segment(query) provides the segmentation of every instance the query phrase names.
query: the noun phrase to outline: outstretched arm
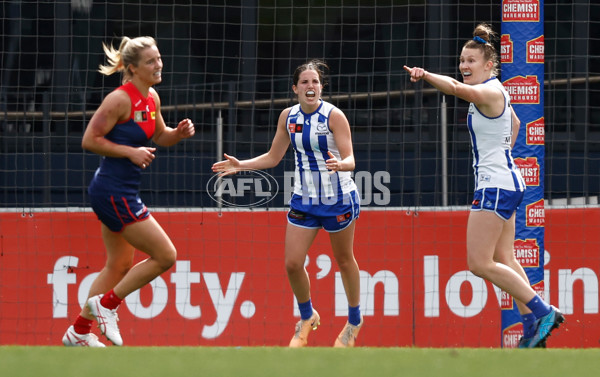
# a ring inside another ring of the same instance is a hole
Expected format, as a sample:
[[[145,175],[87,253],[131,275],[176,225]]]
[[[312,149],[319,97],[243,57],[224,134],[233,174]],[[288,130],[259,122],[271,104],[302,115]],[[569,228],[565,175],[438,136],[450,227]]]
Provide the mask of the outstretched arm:
[[[448,95],[452,95],[477,105],[480,110],[487,116],[497,116],[504,110],[504,98],[501,91],[491,86],[482,84],[470,85],[460,82],[448,76],[432,73],[425,70],[419,67],[411,67],[404,66],[404,70],[411,74],[411,82],[417,82],[422,79],[427,82],[443,93]]]
[[[472,90],[472,86],[462,83],[448,76],[431,73],[420,67],[408,67],[405,65],[403,69],[411,75],[411,82],[416,82],[423,80],[429,83],[444,94],[456,96],[467,101],[471,102],[474,97],[474,91]]]
[[[281,112],[278,122],[277,130],[272,143],[270,150],[266,153],[257,157],[241,161],[234,157],[224,154],[225,160],[214,163],[212,167],[212,171],[221,175],[225,175],[234,174],[238,171],[242,170],[255,169],[260,170],[275,167],[281,160],[287,151],[290,141],[287,132],[286,125],[286,121],[289,110],[289,108]]]

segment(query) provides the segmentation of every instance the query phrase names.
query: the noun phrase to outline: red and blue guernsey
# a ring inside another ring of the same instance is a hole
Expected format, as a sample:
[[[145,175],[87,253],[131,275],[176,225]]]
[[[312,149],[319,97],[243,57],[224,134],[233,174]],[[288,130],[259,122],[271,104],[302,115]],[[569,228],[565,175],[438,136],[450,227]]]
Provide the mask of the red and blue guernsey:
[[[115,125],[105,138],[117,144],[139,147],[145,146],[155,133],[155,125],[156,107],[154,99],[151,93],[145,98],[133,83],[129,82],[114,90],[123,90],[129,95],[131,102],[131,111],[130,118],[126,121]],[[117,158],[104,156],[88,189],[90,195],[122,194],[135,196],[138,192],[141,181],[141,169],[127,158]]]

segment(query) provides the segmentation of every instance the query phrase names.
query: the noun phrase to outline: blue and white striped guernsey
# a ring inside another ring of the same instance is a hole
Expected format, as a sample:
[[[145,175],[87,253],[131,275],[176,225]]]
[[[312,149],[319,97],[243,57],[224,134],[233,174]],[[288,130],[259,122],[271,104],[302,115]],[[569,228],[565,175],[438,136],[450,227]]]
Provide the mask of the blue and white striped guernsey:
[[[292,107],[287,118],[287,128],[295,154],[296,167],[295,174],[294,194],[305,196],[306,195],[312,198],[334,197],[341,198],[345,194],[357,189],[349,171],[331,173],[325,167],[325,161],[330,158],[326,152],[330,151],[337,159],[342,160],[329,125],[329,117],[335,106],[327,102],[321,100],[321,104],[315,112],[308,114],[304,113],[299,104]]]
[[[471,139],[473,158],[473,166],[475,178],[475,190],[491,187],[514,191],[525,191],[525,183],[518,168],[515,164],[511,152],[512,130],[512,115],[510,106],[510,98],[500,81],[493,76],[483,84],[491,85],[499,89],[504,97],[504,110],[500,116],[493,118],[487,117],[481,113],[475,104],[470,103],[467,121]]]

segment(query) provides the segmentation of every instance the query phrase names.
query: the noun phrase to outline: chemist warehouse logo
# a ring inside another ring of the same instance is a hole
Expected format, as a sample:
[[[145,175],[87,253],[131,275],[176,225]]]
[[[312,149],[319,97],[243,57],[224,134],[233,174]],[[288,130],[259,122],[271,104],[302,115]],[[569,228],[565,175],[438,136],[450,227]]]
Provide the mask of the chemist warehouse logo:
[[[510,95],[512,104],[540,104],[540,84],[536,75],[527,75],[526,77],[520,76],[513,77],[503,82],[504,87]]]
[[[528,157],[524,159],[522,158],[515,158],[514,160],[515,164],[519,167],[521,174],[524,179],[527,186],[539,186],[540,182],[540,166],[537,157]]]
[[[527,41],[527,48],[526,63],[544,63],[545,52],[544,37],[543,35],[534,39]]]
[[[544,145],[545,141],[545,121],[543,116],[531,122],[527,123],[526,127],[527,137],[527,145]]]
[[[513,63],[513,51],[514,45],[512,40],[511,39],[510,34],[503,34],[501,37],[501,63]]]
[[[222,177],[218,174],[212,176],[206,185],[208,195],[216,202],[228,207],[244,207],[248,208],[262,206],[273,200],[279,191],[279,185],[273,176],[263,171],[250,169],[250,170],[239,171],[234,174]]]
[[[536,202],[526,205],[526,227],[544,227],[545,223],[545,216],[544,199],[541,199]]]
[[[540,0],[502,0],[502,22],[536,22],[540,21]]]

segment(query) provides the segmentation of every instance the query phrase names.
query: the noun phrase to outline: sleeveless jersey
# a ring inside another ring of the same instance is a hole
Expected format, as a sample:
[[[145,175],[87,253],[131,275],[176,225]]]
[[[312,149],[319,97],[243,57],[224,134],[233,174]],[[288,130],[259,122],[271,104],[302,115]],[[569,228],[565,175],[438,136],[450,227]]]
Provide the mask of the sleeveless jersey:
[[[337,196],[339,198],[357,188],[349,171],[331,173],[325,166],[325,161],[330,158],[327,152],[330,151],[337,159],[342,160],[334,139],[333,134],[329,126],[329,117],[335,106],[323,100],[316,111],[310,114],[303,113],[299,103],[291,108],[286,121],[287,129],[295,155],[295,173],[294,194],[316,198]]]
[[[490,85],[501,91],[504,97],[504,110],[500,116],[493,118],[487,117],[481,113],[475,104],[470,103],[467,121],[471,139],[475,180],[475,190],[491,187],[514,191],[525,191],[525,184],[518,168],[515,164],[511,152],[512,130],[512,115],[509,95],[497,78],[492,77],[483,84]]]
[[[117,123],[109,133],[105,135],[106,139],[118,144],[137,147],[145,146],[155,133],[155,122],[156,108],[153,96],[149,93],[148,98],[144,97],[132,83],[129,82],[114,90],[123,90],[129,95],[131,102],[131,111],[130,118],[125,122]],[[89,194],[103,194],[119,192],[129,194],[137,194],[141,181],[141,169],[127,158],[117,158],[104,156],[88,189]]]

